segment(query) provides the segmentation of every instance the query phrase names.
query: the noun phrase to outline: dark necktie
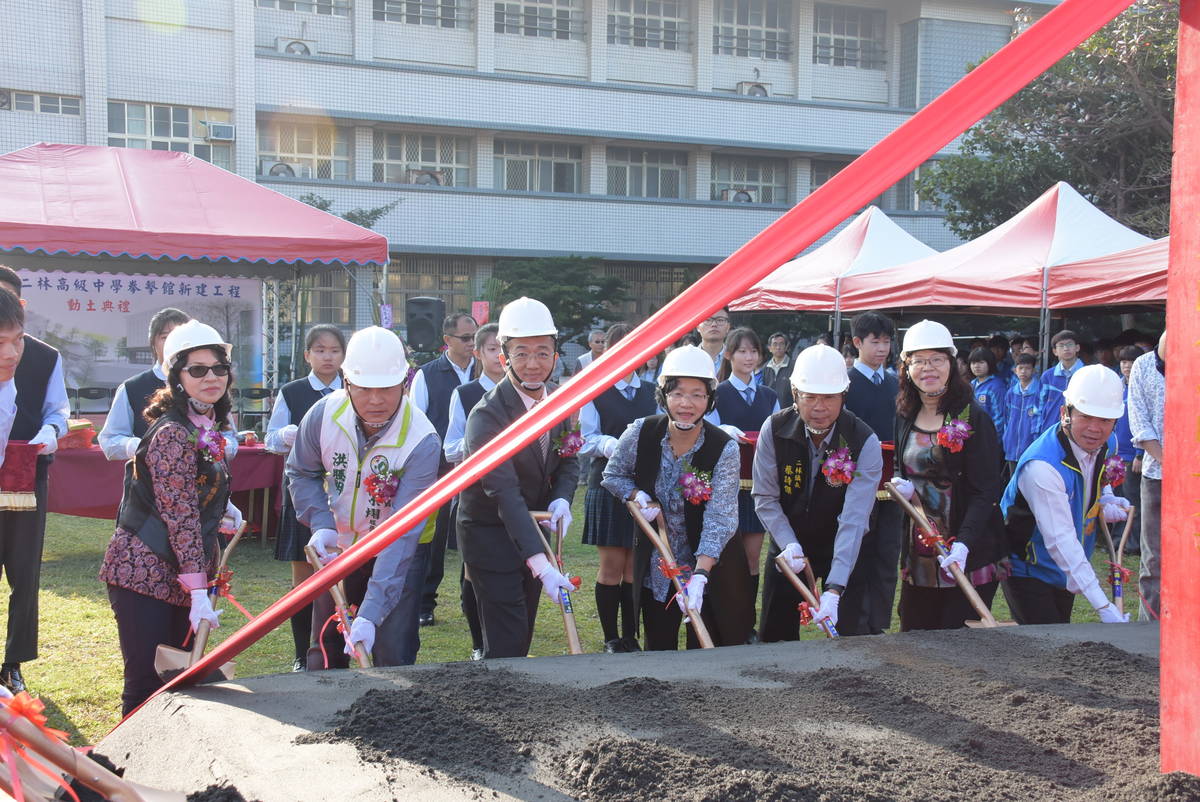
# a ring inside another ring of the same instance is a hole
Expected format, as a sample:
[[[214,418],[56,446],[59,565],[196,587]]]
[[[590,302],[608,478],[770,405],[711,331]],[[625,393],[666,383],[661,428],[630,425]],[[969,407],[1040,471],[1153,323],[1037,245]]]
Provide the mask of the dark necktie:
[[[635,391],[632,386],[626,386],[622,391],[626,399],[632,401],[634,397]]]
[[[742,392],[748,405],[753,405],[754,399],[754,390],[752,386],[747,386]]]
[[[320,391],[320,395],[323,397],[332,393],[333,391],[331,387],[323,387]]]
[[[883,379],[881,374],[878,371],[873,374],[873,380],[874,384],[878,385],[882,384]]]

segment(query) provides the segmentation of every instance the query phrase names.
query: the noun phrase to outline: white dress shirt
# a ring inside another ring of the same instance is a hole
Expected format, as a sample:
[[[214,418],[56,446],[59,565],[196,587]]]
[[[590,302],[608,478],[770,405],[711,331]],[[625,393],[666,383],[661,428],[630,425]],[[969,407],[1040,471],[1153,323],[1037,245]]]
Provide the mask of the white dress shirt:
[[[7,445],[11,429],[16,413],[16,389],[14,378],[0,384],[0,467],[4,461],[4,451]]]
[[[449,402],[449,415],[446,436],[444,440],[443,451],[447,462],[455,464],[461,461],[464,457],[465,423],[470,410],[464,410],[459,397],[459,388],[455,388],[451,394]],[[481,374],[478,380],[486,393],[496,386],[496,382],[485,374]]]
[[[133,432],[133,411],[127,395],[126,383],[122,382],[116,390],[111,407],[104,424],[98,436],[98,441],[108,461],[126,461],[130,442],[140,442],[140,438],[136,437]],[[165,384],[165,376],[160,364],[155,363],[152,369],[155,376]]]
[[[754,390],[755,395],[762,390],[761,386],[744,382],[735,375],[731,375],[728,380],[738,394],[744,397],[745,389],[750,388]],[[720,414],[715,406],[713,410],[705,416],[706,420],[715,425],[720,426],[721,422]],[[780,411],[781,407],[777,399],[772,410],[769,414],[773,414]]]
[[[858,371],[869,380],[875,383],[875,377],[878,376],[880,384],[887,377],[884,368],[874,369],[867,365],[859,359],[855,359],[852,367]]]
[[[273,453],[286,454],[292,449],[283,439],[282,430],[290,425],[291,413],[281,389],[277,394],[268,423],[264,443],[265,449]],[[310,372],[307,377],[311,388],[320,394],[324,395],[335,390],[342,389],[342,381],[340,373],[327,385],[320,381],[314,372]]]
[[[599,415],[593,402],[588,402],[580,411],[580,432],[585,444],[581,447],[579,454],[583,456],[602,453],[600,446],[607,440],[612,440],[615,446],[618,438],[601,433]],[[626,388],[631,388],[636,392],[640,387],[642,380],[634,373],[632,381],[620,380],[613,386],[624,395]]]

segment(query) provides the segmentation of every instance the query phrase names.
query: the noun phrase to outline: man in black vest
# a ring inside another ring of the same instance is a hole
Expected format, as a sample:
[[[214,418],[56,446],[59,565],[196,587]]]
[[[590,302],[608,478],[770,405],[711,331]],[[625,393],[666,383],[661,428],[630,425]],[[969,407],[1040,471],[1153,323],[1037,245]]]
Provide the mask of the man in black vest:
[[[841,634],[880,634],[890,627],[898,574],[899,558],[903,536],[903,514],[899,507],[887,496],[879,496],[853,572],[842,607]],[[890,455],[894,436],[898,379],[887,370],[895,328],[891,320],[880,312],[868,311],[854,317],[850,325],[858,357],[849,371],[850,384],[845,401],[845,408],[869,425]]]
[[[793,570],[802,576],[807,564],[823,584],[819,610],[814,612],[814,620],[828,619],[838,627],[840,598],[846,590],[867,527],[883,467],[879,440],[867,424],[843,408],[843,397],[849,383],[842,356],[830,346],[814,345],[797,355],[791,378],[795,405],[772,415],[761,429],[754,460],[753,489],[756,511],[772,538],[769,566],[781,552]],[[772,567],[765,572],[760,638],[765,642],[799,639],[799,606],[802,596]]]
[[[549,510],[551,530],[560,524],[566,532],[571,522],[570,507],[578,481],[579,466],[574,456],[561,457],[555,444],[566,432],[569,424],[564,420],[508,460],[498,465],[461,493],[458,510],[459,544],[466,570],[477,597],[486,658],[525,656],[528,652],[537,612],[539,588],[557,603],[561,590],[574,591],[574,586],[549,562],[529,511]],[[555,364],[557,331],[547,307],[534,299],[520,298],[503,307],[499,320],[499,336],[507,365],[507,376],[481,399],[467,417],[464,454],[473,454],[554,390],[547,382]]]
[[[166,376],[161,364],[163,355],[162,351],[167,335],[177,326],[188,321],[190,316],[178,309],[169,307],[161,310],[152,317],[149,326],[149,339],[154,359],[152,367],[128,379],[117,387],[110,411],[98,436],[98,441],[107,459],[122,462],[133,457],[148,426],[142,414],[151,396],[165,386]]]
[[[790,397],[790,376],[792,368],[792,361],[789,355],[790,343],[787,336],[781,332],[775,332],[767,338],[767,349],[771,357],[764,365],[761,372],[761,385],[773,388],[779,398],[784,399]]]
[[[411,392],[414,404],[425,413],[434,426],[440,439],[445,440],[448,423],[450,395],[455,388],[472,380],[475,366],[473,355],[474,338],[478,325],[470,315],[465,313],[454,313],[445,318],[442,325],[443,339],[446,349],[439,357],[423,365],[414,379]],[[436,521],[434,538],[431,545],[421,605],[420,626],[434,625],[434,612],[437,602],[437,591],[444,574],[444,561],[450,521],[450,504],[439,509]],[[448,472],[450,467],[443,454],[439,468],[439,477]]]
[[[35,338],[24,334],[22,356],[15,370],[16,412],[8,439],[42,446],[37,460],[35,493],[37,502],[36,510],[0,512],[0,558],[11,589],[8,608],[7,636],[3,663],[0,667],[0,682],[15,693],[26,689],[19,665],[37,657],[38,625],[38,596],[48,493],[48,470],[59,438],[66,433],[69,410],[61,358],[57,350]],[[0,265],[0,291],[10,290],[19,299],[22,287],[21,279],[10,267]]]

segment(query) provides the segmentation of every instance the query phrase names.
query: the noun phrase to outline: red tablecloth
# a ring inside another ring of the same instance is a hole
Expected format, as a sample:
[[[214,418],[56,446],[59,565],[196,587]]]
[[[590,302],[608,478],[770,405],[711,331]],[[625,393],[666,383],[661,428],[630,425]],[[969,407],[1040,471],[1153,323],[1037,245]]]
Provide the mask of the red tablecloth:
[[[57,451],[50,468],[48,508],[50,512],[78,516],[115,520],[123,491],[124,462],[106,460],[100,447]],[[284,460],[283,456],[267,452],[262,445],[252,446],[240,446],[231,466],[232,490],[236,492],[262,489],[276,491],[280,488]]]

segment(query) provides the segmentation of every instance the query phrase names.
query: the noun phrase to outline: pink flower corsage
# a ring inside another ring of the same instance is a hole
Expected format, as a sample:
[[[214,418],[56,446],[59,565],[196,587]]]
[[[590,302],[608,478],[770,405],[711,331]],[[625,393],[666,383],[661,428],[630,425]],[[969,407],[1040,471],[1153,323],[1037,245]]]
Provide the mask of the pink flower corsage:
[[[852,459],[848,446],[843,438],[839,438],[839,448],[829,451],[822,465],[821,470],[827,484],[831,487],[835,488],[844,486],[850,483],[857,474],[856,464]]]
[[[213,429],[204,428],[197,431],[194,436],[194,440],[197,450],[207,462],[215,462],[224,459],[225,451],[225,441],[222,435]]]
[[[557,455],[563,458],[568,458],[576,456],[584,444],[584,440],[577,425],[575,428],[563,431],[555,438],[554,443]]]
[[[685,462],[681,467],[681,473],[679,483],[685,500],[694,505],[699,505],[711,499],[713,490],[711,473],[696,469],[690,462]]]
[[[1104,474],[1104,481],[1109,484],[1114,488],[1120,486],[1124,481],[1126,477],[1126,470],[1124,464],[1119,455],[1113,454],[1106,459],[1103,466]]]
[[[370,474],[363,482],[363,487],[372,501],[379,506],[388,506],[399,488],[401,471],[392,471],[383,474],[377,473]]]
[[[937,432],[937,444],[947,449],[952,453],[956,453],[962,450],[965,441],[971,437],[973,430],[968,422],[969,412],[969,407],[965,407],[958,415],[953,417],[947,414],[945,418],[943,427]]]

